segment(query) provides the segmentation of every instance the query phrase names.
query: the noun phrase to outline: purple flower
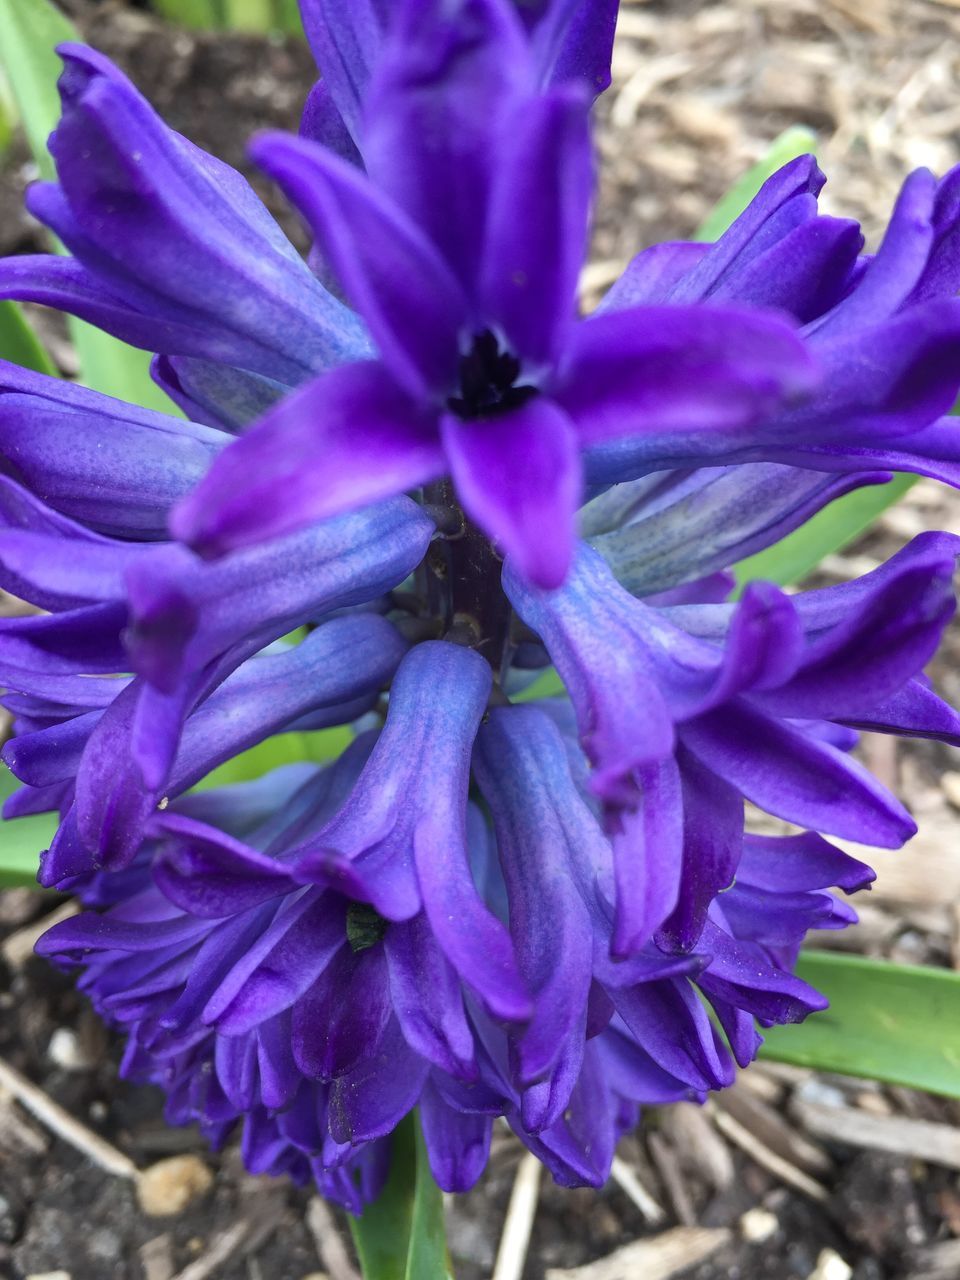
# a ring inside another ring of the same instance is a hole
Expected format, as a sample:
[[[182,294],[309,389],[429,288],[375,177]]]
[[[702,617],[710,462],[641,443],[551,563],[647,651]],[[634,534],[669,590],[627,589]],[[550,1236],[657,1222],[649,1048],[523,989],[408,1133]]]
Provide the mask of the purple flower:
[[[916,829],[907,812],[854,760],[806,722],[821,722],[960,740],[960,720],[918,679],[955,607],[951,584],[958,543],[951,535],[922,535],[883,567],[859,581],[790,597],[768,584],[752,584],[737,605],[704,603],[652,606],[626,592],[598,553],[581,546],[568,583],[557,592],[538,591],[507,565],[503,584],[519,615],[541,637],[570,694],[584,751],[593,765],[589,786],[603,802],[614,849],[618,912],[613,951],[626,956],[660,930],[683,951],[695,947],[714,897],[733,882],[743,837],[743,799],[801,826],[886,847],[899,847]]]
[[[254,144],[255,157],[305,215],[322,252],[370,329],[380,359],[348,364],[304,385],[231,449],[174,516],[175,533],[210,554],[451,474],[464,510],[541,586],[558,586],[571,562],[575,510],[582,498],[581,449],[611,437],[746,428],[812,386],[813,368],[790,328],[773,313],[710,305],[633,308],[578,324],[575,315],[576,284],[584,253],[593,176],[587,119],[589,97],[576,83],[541,88],[533,46],[507,0],[464,0],[455,6],[401,4],[365,99],[360,133],[366,173],[310,141],[271,134]]]
[[[868,886],[873,873],[823,836],[898,848],[915,829],[910,815],[850,754],[860,728],[960,742],[960,721],[922,675],[951,613],[957,538],[926,533],[860,581],[792,595],[761,581],[729,603],[732,565],[783,537],[840,494],[903,469],[960,482],[955,425],[944,417],[960,387],[956,175],[909,178],[879,253],[864,259],[857,226],[816,212],[820,175],[808,157],[781,169],[717,245],[659,245],[638,257],[593,317],[578,319],[574,301],[593,184],[587,108],[606,78],[614,5],[581,0],[307,3],[304,16],[324,79],[309,101],[301,139],[267,136],[255,148],[318,236],[310,272],[238,176],[170,131],[101,55],[67,46],[54,151],[59,183],[36,187],[30,201],[74,255],[0,263],[0,292],[71,309],[155,353],[154,374],[190,420],[152,413],[7,365],[0,366],[0,585],[44,612],[0,621],[0,698],[15,724],[2,756],[23,783],[6,814],[59,811],[60,828],[40,867],[42,883],[77,892],[89,910],[44,937],[40,952],[82,970],[81,988],[128,1040],[123,1072],[162,1085],[173,1123],[197,1122],[215,1144],[239,1125],[247,1167],[315,1183],[356,1213],[383,1186],[391,1131],[417,1106],[434,1177],[449,1191],[472,1186],[487,1161],[493,1118],[503,1116],[563,1185],[603,1184],[617,1140],[646,1106],[721,1089],[756,1055],[763,1027],[801,1020],[826,1002],[792,971],[807,931],[853,923],[845,895]],[[276,770],[250,784],[203,790],[211,770],[274,735],[348,725],[353,740],[336,762]],[[759,836],[745,826],[745,800],[798,827],[791,837]],[[516,697],[550,664],[568,696],[521,706]]]

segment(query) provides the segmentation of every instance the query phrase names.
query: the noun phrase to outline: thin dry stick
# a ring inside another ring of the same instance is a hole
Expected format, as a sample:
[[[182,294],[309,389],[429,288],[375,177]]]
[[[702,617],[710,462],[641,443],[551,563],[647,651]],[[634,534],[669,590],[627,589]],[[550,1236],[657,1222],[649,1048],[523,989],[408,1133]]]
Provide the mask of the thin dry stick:
[[[39,1088],[0,1058],[0,1086],[11,1094],[32,1114],[58,1136],[85,1155],[94,1163],[108,1172],[117,1176],[134,1180],[138,1177],[138,1170],[132,1160],[73,1117]]]
[[[235,1254],[244,1243],[250,1229],[248,1221],[241,1221],[216,1237],[211,1246],[205,1253],[177,1274],[174,1280],[207,1280],[226,1262]]]
[[[657,1225],[666,1219],[665,1211],[644,1186],[633,1169],[619,1157],[615,1156],[611,1166],[611,1177],[637,1207],[645,1220],[652,1225]]]
[[[801,1193],[818,1202],[823,1203],[829,1201],[829,1193],[825,1187],[771,1150],[758,1140],[742,1125],[727,1113],[712,1107],[711,1115],[720,1131],[759,1165]]]
[[[56,924],[79,913],[82,908],[78,900],[71,899],[45,915],[9,935],[0,947],[0,954],[13,969],[21,969],[33,953],[36,943],[41,935]]]
[[[326,1268],[331,1280],[360,1280],[350,1261],[344,1244],[328,1206],[318,1197],[313,1197],[307,1206],[306,1223],[314,1241],[320,1260]]]
[[[523,1270],[537,1206],[541,1173],[541,1162],[528,1152],[520,1162],[514,1182],[492,1280],[520,1280]]]

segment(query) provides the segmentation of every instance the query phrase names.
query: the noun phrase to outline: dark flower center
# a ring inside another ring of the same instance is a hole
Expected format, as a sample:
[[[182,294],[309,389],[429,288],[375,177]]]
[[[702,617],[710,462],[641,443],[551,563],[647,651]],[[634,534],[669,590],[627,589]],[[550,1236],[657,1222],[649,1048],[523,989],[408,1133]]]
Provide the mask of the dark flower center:
[[[460,396],[450,396],[447,403],[452,412],[465,421],[491,417],[521,406],[538,393],[538,389],[531,385],[515,385],[521,370],[520,360],[508,350],[501,350],[496,337],[489,329],[475,335],[470,351],[461,356],[459,367]]]
[[[388,922],[370,905],[363,903],[351,903],[346,914],[346,935],[351,949],[355,953],[369,949],[382,940],[387,930]]]

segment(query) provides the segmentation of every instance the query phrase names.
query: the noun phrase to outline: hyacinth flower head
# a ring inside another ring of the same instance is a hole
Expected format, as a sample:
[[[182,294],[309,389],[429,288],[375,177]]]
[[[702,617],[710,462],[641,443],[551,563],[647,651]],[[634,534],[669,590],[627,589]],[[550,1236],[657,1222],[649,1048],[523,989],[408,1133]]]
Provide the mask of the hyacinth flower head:
[[[755,1057],[764,1027],[814,1016],[826,1001],[792,971],[806,933],[855,921],[844,895],[869,886],[873,872],[824,837],[898,848],[915,830],[910,814],[850,754],[859,729],[960,741],[960,721],[922,674],[952,613],[956,538],[926,533],[862,580],[795,594],[754,582],[732,603],[730,566],[784,536],[841,493],[907,469],[957,483],[958,436],[946,416],[960,385],[956,175],[909,178],[879,253],[865,258],[856,224],[818,214],[819,172],[809,156],[781,169],[716,245],[666,244],[641,253],[593,316],[580,318],[575,299],[593,186],[588,104],[605,82],[614,5],[483,0],[343,6],[312,0],[304,17],[323,74],[297,139],[268,134],[253,149],[317,235],[310,267],[294,253],[240,177],[168,130],[110,62],[77,45],[65,49],[57,181],[30,198],[73,255],[0,262],[0,292],[71,309],[155,353],[154,374],[188,418],[148,412],[12,366],[0,366],[0,584],[44,612],[0,622],[0,684],[16,730],[3,755],[22,783],[7,814],[58,810],[61,826],[40,867],[43,883],[75,891],[89,908],[42,939],[40,951],[73,968],[97,1009],[129,1038],[123,1070],[163,1086],[174,1123],[196,1120],[217,1144],[239,1125],[249,1168],[309,1180],[356,1212],[381,1188],[395,1125],[416,1106],[436,1181],[463,1191],[484,1169],[494,1120],[502,1116],[563,1185],[602,1185],[617,1141],[648,1104],[705,1097]],[[254,783],[195,791],[212,769],[276,734],[346,725],[354,738],[339,760],[272,771]],[[551,664],[566,693],[525,706],[518,697]],[[759,835],[747,827],[746,802],[793,825],[792,835]]]

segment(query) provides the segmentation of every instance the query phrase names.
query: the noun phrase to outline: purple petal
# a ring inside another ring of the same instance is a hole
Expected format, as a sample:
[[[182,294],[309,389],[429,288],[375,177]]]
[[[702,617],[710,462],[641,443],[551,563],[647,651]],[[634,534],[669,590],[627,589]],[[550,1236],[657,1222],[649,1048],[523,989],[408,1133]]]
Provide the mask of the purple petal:
[[[734,431],[811,392],[816,384],[816,369],[799,336],[781,318],[732,307],[640,307],[598,315],[574,327],[556,398],[575,421],[585,445],[638,434],[667,437],[657,445],[669,458],[671,435],[706,435]]]
[[[487,1116],[465,1114],[449,1105],[430,1080],[425,1083],[420,1099],[420,1117],[431,1171],[435,1180],[443,1191],[459,1193],[467,1191],[474,1185],[485,1168],[489,1152],[493,1121]]]
[[[917,829],[908,812],[857,762],[825,743],[820,743],[787,724],[774,721],[739,702],[683,726],[683,741],[704,763],[766,811],[795,823],[845,838],[889,848],[899,848]]]
[[[469,1078],[476,1076],[473,1038],[464,1010],[461,988],[456,974],[435,941],[425,917],[421,914],[409,921],[390,924],[384,940],[393,1009],[405,1038],[410,1047],[444,1071]]]
[[[340,514],[415,487],[441,474],[445,466],[433,418],[417,409],[378,363],[359,363],[338,368],[294,392],[266,414],[255,427],[227,449],[192,493],[178,505],[171,522],[173,534],[206,554],[217,554],[294,531],[309,523]]]
[[[598,868],[610,859],[597,823],[578,795],[569,772],[564,745],[552,722],[534,707],[493,709],[479,735],[474,772],[493,815],[499,855],[507,888],[510,926],[521,975],[534,997],[534,1016],[516,1044],[520,1083],[529,1085],[551,1072],[572,1039],[581,1042],[591,978],[593,928],[584,893],[593,894]]]
[[[636,768],[634,778],[638,793],[635,804],[612,815],[609,821],[613,845],[617,899],[612,951],[617,958],[630,957],[646,944],[675,908],[680,890],[684,854],[683,803],[678,769],[673,759]]]
[[[184,496],[200,478],[227,439],[217,431],[123,403],[61,379],[50,378],[0,361],[0,452],[8,469],[53,508],[102,532],[145,540],[166,537],[166,514],[175,501]]]
[[[503,331],[512,349],[534,364],[546,364],[554,359],[573,318],[577,284],[585,252],[588,216],[593,184],[593,171],[585,96],[574,88],[553,91],[519,107],[497,162],[480,276],[480,299],[485,312]]]
[[[660,937],[671,947],[688,953],[698,944],[712,900],[732,883],[740,860],[743,838],[743,802],[739,793],[702,766],[686,752],[681,758],[683,810],[683,838],[682,867],[676,908],[665,922]]]
[[[420,227],[468,291],[474,287],[492,185],[507,138],[512,106],[533,96],[535,67],[512,0],[403,0],[393,8],[391,28],[364,104],[363,153],[372,180]]]
[[[385,1136],[392,1131],[407,1112],[416,1104],[427,1076],[428,1064],[406,1046],[396,1021],[392,1019],[383,1034],[376,1056],[360,1065],[351,1073],[336,1080],[331,1091],[330,1112],[330,1126],[332,1135],[336,1141],[358,1143]]]
[[[519,572],[537,585],[549,589],[560,585],[568,570],[573,549],[574,515],[581,498],[581,478],[574,431],[566,415],[545,398],[536,397],[523,406],[493,418],[469,422],[447,415],[441,422],[442,437],[456,489],[465,509],[514,561]]]
[[[542,81],[547,84],[563,84],[575,81],[587,85],[593,96],[601,93],[610,85],[610,67],[618,7],[617,0],[563,0],[544,4],[542,0],[535,8],[542,10],[532,34],[534,54]]]
[[[351,300],[363,316],[386,364],[403,387],[415,396],[449,392],[456,380],[459,332],[466,319],[466,301],[454,277],[420,229],[368,179],[349,164],[305,140],[278,133],[262,135],[251,148],[254,159],[274,179],[303,214]]]
[[[893,313],[908,296],[921,277],[933,244],[932,218],[936,184],[933,174],[920,168],[910,175],[902,187],[881,246],[856,288],[815,328],[819,339],[828,333],[833,336],[866,324],[875,324],[878,319]]]

